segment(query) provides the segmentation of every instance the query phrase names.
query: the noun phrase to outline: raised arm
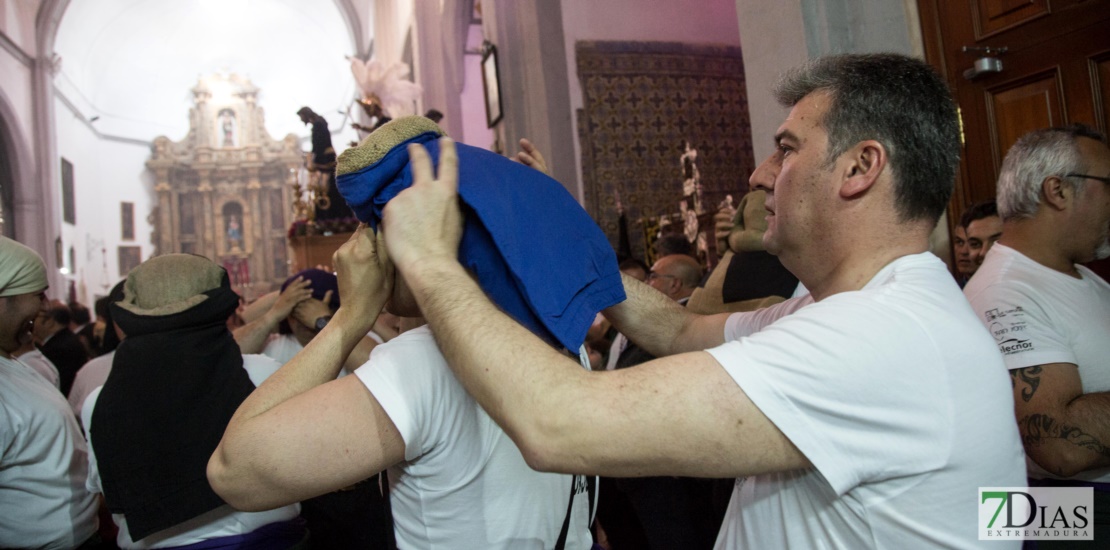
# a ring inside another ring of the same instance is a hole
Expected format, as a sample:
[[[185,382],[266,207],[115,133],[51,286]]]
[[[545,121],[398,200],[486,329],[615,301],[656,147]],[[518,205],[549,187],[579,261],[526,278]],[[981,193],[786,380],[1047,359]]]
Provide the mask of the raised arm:
[[[1048,472],[1064,477],[1070,477],[1087,470],[1110,466],[1110,392],[1082,394],[1082,385],[1076,364],[1055,363],[1010,370],[1013,384],[1016,417],[1027,455]]]
[[[668,474],[725,477],[806,467],[806,459],[756,407],[709,353],[696,352],[658,360],[639,367],[612,372],[588,372],[512,320],[491,303],[455,258],[462,227],[457,200],[457,161],[451,140],[441,141],[440,180],[434,179],[428,154],[420,147],[410,147],[414,184],[385,206],[384,232],[396,262],[430,324],[440,348],[458,379],[520,448],[529,464],[539,470],[629,476]]]
[[[249,323],[257,319],[266,313],[273,305],[277,300],[281,294],[280,290],[274,290],[258,298],[244,307],[240,315],[244,322]]]
[[[621,333],[656,357],[663,357],[680,353],[705,350],[724,343],[724,326],[730,314],[702,315],[693,313],[658,291],[631,277],[621,275],[627,297],[625,301],[605,310],[604,314]]]
[[[335,380],[341,366],[372,325],[392,289],[392,268],[384,254],[378,256],[374,233],[361,226],[334,256],[341,294],[362,299],[346,299],[327,326],[297,355],[263,383],[242,403],[230,422],[208,466],[208,476],[213,489],[233,507],[243,510],[266,510],[345,487],[362,480],[404,459],[404,442],[386,413],[355,375]]]
[[[322,300],[312,298],[302,301],[293,309],[292,316],[305,327],[314,327],[317,319],[321,317],[332,316],[332,312],[327,303],[330,303],[331,291],[327,291]],[[356,345],[344,361],[343,366],[348,372],[352,372],[367,361],[370,353],[378,343],[366,335]]]
[[[259,353],[264,349],[268,336],[276,331],[279,323],[290,315],[296,306],[300,303],[311,298],[310,281],[298,278],[287,286],[280,294],[275,294],[272,300],[266,299],[272,305],[261,315],[253,315],[255,318],[232,333],[243,354]]]

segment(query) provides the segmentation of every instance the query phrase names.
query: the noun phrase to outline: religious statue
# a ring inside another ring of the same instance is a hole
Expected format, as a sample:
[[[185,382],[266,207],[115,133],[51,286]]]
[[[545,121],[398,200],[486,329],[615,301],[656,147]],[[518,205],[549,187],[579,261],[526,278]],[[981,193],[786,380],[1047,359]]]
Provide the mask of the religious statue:
[[[232,214],[228,219],[226,230],[228,249],[229,253],[237,253],[242,251],[243,238],[240,223],[238,216]]]
[[[221,136],[221,147],[228,148],[237,146],[236,134],[236,126],[235,113],[230,109],[223,109],[218,113],[218,118],[220,126]]]

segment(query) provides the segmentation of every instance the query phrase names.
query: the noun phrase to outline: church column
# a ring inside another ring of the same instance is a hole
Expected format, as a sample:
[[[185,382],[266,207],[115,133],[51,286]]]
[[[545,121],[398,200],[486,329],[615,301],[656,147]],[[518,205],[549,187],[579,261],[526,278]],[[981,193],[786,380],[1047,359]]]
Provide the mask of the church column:
[[[177,239],[175,228],[178,227],[176,219],[178,213],[174,205],[172,189],[169,183],[168,169],[161,168],[155,170],[156,183],[154,188],[157,194],[159,213],[158,220],[159,224],[157,228],[158,233],[155,254],[164,254],[178,251],[174,245]]]
[[[249,166],[245,168],[247,179],[247,198],[251,214],[251,239],[252,246],[249,257],[251,278],[252,283],[268,283],[273,279],[271,255],[268,244],[268,236],[265,228],[261,197],[261,186],[258,166]]]
[[[197,170],[199,178],[199,184],[197,189],[201,196],[203,216],[203,222],[199,227],[201,249],[199,253],[210,258],[219,258],[219,252],[215,238],[216,232],[223,229],[215,227],[213,196],[213,188],[211,182],[212,169]]]
[[[583,195],[574,148],[575,143],[567,71],[567,61],[562,18],[562,2],[518,2],[510,0],[484,0],[482,4],[483,35],[497,47],[502,105],[504,117],[495,130],[506,155],[517,152],[519,138],[529,138],[547,158],[554,178],[568,188],[569,192],[581,201]]]

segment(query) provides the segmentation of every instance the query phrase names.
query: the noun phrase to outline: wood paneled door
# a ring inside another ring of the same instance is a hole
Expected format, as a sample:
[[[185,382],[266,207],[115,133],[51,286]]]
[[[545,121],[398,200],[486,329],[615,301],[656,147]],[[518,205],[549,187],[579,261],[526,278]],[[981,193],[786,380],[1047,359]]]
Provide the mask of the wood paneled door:
[[[1024,133],[1037,128],[1082,122],[1106,132],[1110,123],[1110,0],[918,0],[927,60],[945,76],[961,109],[964,146],[957,186],[949,210],[950,225],[956,223],[966,206],[993,197],[1000,164],[1011,145]],[[993,57],[1001,61],[1001,71],[967,74],[981,57]]]

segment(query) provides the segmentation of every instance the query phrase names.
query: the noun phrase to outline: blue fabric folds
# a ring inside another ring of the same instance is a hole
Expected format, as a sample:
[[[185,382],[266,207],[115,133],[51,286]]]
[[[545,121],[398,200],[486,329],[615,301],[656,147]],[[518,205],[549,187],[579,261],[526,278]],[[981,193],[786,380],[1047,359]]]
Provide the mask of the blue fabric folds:
[[[459,251],[460,262],[476,276],[481,287],[500,308],[544,340],[577,352],[597,312],[625,300],[625,295],[614,253],[605,235],[560,183],[540,172],[485,150],[456,143],[459,162],[459,193],[464,215],[464,229]],[[428,131],[393,148],[380,160],[360,170],[337,177],[337,188],[360,220],[377,229],[385,203],[412,184],[407,144],[422,143],[438,166],[439,147],[437,134]]]

